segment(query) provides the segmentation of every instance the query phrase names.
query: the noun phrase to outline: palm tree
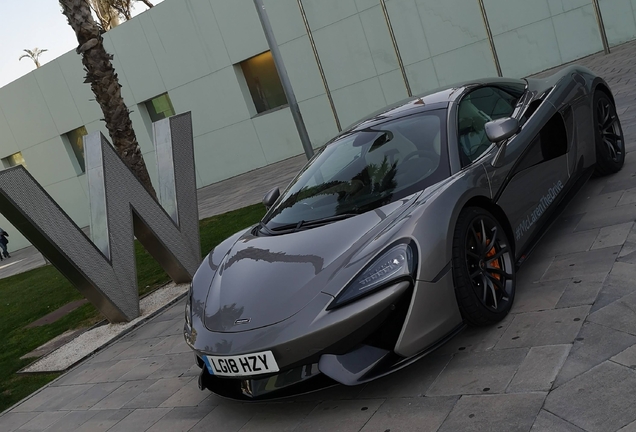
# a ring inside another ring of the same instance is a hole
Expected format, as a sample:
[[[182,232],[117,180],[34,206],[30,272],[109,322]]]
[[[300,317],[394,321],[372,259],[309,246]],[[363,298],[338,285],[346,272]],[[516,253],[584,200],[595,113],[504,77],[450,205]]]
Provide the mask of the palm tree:
[[[150,8],[154,7],[154,4],[147,0],[137,0],[135,1],[140,1],[144,3],[148,8]]]
[[[89,3],[96,16],[99,21],[101,28],[107,31],[119,25],[120,21],[119,14],[118,10],[111,6],[111,0],[89,0]]]
[[[45,49],[42,49],[42,50],[36,47],[32,50],[26,49],[22,50],[27,53],[20,56],[19,61],[23,59],[24,58],[30,58],[35,64],[38,69],[41,65],[39,61],[39,56],[43,53],[49,50]]]
[[[132,9],[133,3],[141,1],[149,8],[154,7],[154,4],[148,0],[89,0],[90,5],[98,19],[102,28],[106,31],[118,25],[121,19],[128,20],[132,18]]]
[[[93,18],[88,0],[59,0],[63,14],[67,17],[69,24],[75,32],[79,45],[76,50],[82,57],[82,62],[86,71],[85,82],[89,83],[97,101],[101,107],[109,134],[119,155],[152,196],[156,197],[130,118],[128,109],[125,104],[121,95],[121,87],[111,61],[113,56],[106,52],[101,35],[103,31],[97,24]]]

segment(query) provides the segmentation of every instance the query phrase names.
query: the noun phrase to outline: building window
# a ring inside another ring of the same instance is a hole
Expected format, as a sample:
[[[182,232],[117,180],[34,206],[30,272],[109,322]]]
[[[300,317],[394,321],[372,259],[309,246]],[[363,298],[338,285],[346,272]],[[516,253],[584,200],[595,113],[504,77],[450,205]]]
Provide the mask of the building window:
[[[8,168],[20,165],[24,166],[25,168],[27,167],[24,159],[20,151],[16,153],[11,155],[3,159],[2,160],[2,161],[4,168]]]
[[[175,112],[169,96],[166,92],[144,103],[148,112],[151,120],[153,123],[168,117],[175,115]]]
[[[251,96],[258,114],[287,104],[288,103],[277,71],[270,51],[268,51],[246,60],[240,63],[241,68]]]
[[[66,136],[80,167],[82,172],[86,172],[85,166],[84,145],[83,141],[83,137],[87,135],[87,131],[84,125],[81,127],[67,133]]]

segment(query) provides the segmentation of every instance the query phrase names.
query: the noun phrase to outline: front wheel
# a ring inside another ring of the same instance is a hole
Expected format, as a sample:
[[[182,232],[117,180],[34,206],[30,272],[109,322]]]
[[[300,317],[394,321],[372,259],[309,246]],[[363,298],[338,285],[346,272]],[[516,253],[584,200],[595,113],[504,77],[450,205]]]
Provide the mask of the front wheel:
[[[477,207],[464,209],[459,217],[454,234],[452,266],[456,294],[460,310],[465,321],[472,325],[481,326],[495,323],[503,319],[511,309],[515,294],[515,270],[512,247],[501,224],[485,209]]]
[[[594,113],[595,143],[597,159],[595,173],[600,176],[606,175],[618,172],[623,166],[625,158],[625,146],[622,128],[613,102],[607,94],[601,91],[596,91],[594,98]]]

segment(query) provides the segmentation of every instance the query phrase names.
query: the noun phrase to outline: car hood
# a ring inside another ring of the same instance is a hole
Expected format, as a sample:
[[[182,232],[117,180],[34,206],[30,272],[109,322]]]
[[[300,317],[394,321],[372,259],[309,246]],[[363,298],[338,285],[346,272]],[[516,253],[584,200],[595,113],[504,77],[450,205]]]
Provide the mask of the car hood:
[[[204,261],[215,272],[210,283],[204,311],[204,323],[209,330],[217,332],[235,332],[251,330],[280,322],[296,314],[321,292],[334,296],[366,263],[364,257],[360,258],[360,250],[368,250],[367,245],[383,230],[390,229],[392,222],[396,221],[416,199],[419,193],[406,198],[354,217],[298,232],[274,236],[254,236],[251,229],[239,235],[219,262],[212,255]]]

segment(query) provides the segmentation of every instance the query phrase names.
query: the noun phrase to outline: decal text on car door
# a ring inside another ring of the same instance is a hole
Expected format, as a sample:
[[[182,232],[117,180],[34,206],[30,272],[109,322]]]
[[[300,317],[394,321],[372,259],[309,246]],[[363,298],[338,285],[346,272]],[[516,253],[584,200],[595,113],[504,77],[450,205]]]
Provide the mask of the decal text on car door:
[[[515,237],[517,241],[536,223],[551,204],[559,193],[564,188],[561,180],[557,181],[540,200],[538,204],[530,214],[526,216],[517,227],[515,231]]]

